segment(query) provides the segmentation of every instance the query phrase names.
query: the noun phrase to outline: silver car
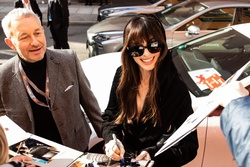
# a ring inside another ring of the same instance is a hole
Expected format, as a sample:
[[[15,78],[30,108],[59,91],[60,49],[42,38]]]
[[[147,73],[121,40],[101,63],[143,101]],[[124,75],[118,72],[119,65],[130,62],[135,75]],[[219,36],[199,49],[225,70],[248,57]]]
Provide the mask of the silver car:
[[[125,15],[133,15],[141,13],[154,13],[162,10],[172,5],[173,4],[168,1],[170,0],[126,0],[126,2],[123,0],[115,0],[114,2],[110,3],[109,3],[98,8],[98,16],[97,20],[100,21],[110,17]],[[179,0],[175,0],[177,1]]]
[[[162,11],[154,13],[161,21],[165,29],[167,38],[167,44],[171,47],[186,41],[196,38],[200,36],[221,28],[241,23],[245,23],[250,22],[250,2],[242,2],[230,0],[222,1],[224,0],[211,1],[213,0],[188,0],[177,4]],[[125,26],[132,16],[120,16],[106,19],[102,21],[91,26],[87,31],[87,42],[86,44],[89,51],[89,57],[105,53],[121,51],[123,44],[123,30]]]

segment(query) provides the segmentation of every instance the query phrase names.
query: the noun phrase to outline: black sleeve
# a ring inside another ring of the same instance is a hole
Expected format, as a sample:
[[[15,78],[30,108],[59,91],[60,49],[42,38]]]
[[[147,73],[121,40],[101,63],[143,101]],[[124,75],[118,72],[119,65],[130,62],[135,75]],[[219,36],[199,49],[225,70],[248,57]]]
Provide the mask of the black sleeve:
[[[110,94],[108,105],[104,112],[102,116],[103,121],[102,128],[102,134],[105,141],[106,142],[107,142],[112,139],[112,133],[116,134],[117,138],[120,139],[122,138],[122,131],[120,126],[113,123],[114,119],[115,120],[119,107],[118,101],[117,100],[116,91],[119,81],[121,73],[121,68],[118,68],[115,74],[112,85],[111,89]]]
[[[176,130],[193,111],[190,105],[190,100],[189,95],[187,92],[186,96],[183,96],[184,102],[177,107],[176,105],[176,114],[170,116],[173,120],[169,121],[175,126],[167,138],[164,138],[164,136],[153,146],[146,148],[145,149],[155,161],[157,163],[157,162],[161,162],[161,164],[155,164],[157,166],[178,166],[182,166],[186,164],[195,158],[197,154],[198,147],[199,147],[197,135],[197,131],[196,130],[189,134],[176,144],[161,154],[155,157],[154,156],[157,151],[163,146],[163,142]]]

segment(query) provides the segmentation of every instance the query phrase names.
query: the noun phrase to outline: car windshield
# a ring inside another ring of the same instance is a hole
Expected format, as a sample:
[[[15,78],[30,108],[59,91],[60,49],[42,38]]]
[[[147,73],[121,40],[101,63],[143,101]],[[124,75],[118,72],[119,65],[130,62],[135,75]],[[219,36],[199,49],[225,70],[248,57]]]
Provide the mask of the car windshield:
[[[189,1],[185,1],[187,2],[177,4],[171,7],[157,13],[156,12],[157,17],[161,20],[163,24],[167,26],[171,26],[176,24],[201,11],[207,8],[207,7],[196,1],[192,1],[191,4]]]
[[[196,96],[205,96],[211,93],[215,82],[211,84],[210,80],[221,82],[221,83],[225,81],[246,63],[250,60],[250,39],[232,28],[227,28],[216,32],[183,44],[173,49],[172,54],[174,63],[178,67],[178,71],[191,92]],[[244,76],[240,76],[240,80],[250,75],[250,70],[249,68],[244,72]]]

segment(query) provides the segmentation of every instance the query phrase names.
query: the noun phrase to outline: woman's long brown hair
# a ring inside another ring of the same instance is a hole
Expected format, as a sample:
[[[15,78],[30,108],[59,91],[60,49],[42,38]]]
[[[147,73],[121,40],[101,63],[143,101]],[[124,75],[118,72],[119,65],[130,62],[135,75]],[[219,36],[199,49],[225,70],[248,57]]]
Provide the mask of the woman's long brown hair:
[[[135,120],[138,112],[137,109],[137,101],[136,99],[138,91],[138,87],[140,84],[141,79],[139,67],[132,57],[128,54],[126,48],[132,46],[141,45],[144,41],[149,42],[152,40],[160,42],[163,45],[161,51],[160,55],[154,69],[152,71],[149,83],[150,86],[144,103],[143,110],[140,116],[139,121],[144,123],[151,118],[155,127],[156,126],[160,117],[159,113],[159,109],[157,103],[157,96],[159,92],[159,88],[157,76],[157,70],[161,62],[166,55],[168,50],[167,46],[166,41],[165,31],[160,21],[153,15],[137,15],[130,20],[127,24],[124,30],[122,56],[122,72],[120,81],[117,90],[117,96],[119,101],[121,105],[120,111],[115,123],[119,124],[125,121],[130,124]]]

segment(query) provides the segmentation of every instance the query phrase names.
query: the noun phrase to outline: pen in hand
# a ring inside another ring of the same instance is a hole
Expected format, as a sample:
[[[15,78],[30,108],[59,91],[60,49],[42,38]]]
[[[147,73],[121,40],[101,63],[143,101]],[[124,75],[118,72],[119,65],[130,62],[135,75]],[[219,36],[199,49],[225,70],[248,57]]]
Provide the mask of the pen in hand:
[[[117,138],[115,134],[112,134],[113,140],[115,141],[116,145],[118,147],[119,151],[120,149]],[[122,163],[124,163],[124,156],[121,160]]]
[[[115,134],[112,134],[113,140],[115,141],[116,145],[118,148],[119,149],[120,149],[118,143],[117,139]]]

